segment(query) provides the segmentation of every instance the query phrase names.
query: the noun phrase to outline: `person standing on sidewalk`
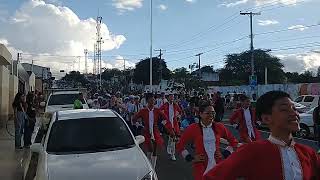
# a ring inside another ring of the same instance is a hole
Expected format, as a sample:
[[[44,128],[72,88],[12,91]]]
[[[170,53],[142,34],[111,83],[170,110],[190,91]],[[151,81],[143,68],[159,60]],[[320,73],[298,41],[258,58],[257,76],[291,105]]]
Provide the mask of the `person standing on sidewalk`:
[[[174,102],[174,96],[171,92],[169,96],[169,101],[163,104],[160,108],[161,112],[162,110],[168,118],[171,125],[171,127],[175,135],[175,137],[179,137],[180,135],[180,128],[178,120],[179,120],[179,116],[183,115],[182,114],[182,111],[178,104]],[[167,150],[168,155],[169,153],[170,158],[172,161],[176,161],[175,152],[176,139],[169,137],[168,141]]]
[[[14,116],[15,134],[15,149],[22,149],[21,142],[22,137],[23,135],[24,125],[26,118],[26,102],[25,95],[22,93],[18,92],[15,97],[12,106],[14,110]]]
[[[239,129],[240,137],[241,142],[246,143],[248,143],[261,139],[261,137],[260,133],[256,127],[256,123],[261,124],[261,122],[256,120],[256,114],[255,109],[251,107],[250,99],[247,96],[243,95],[240,100],[242,108],[239,109],[234,112],[233,113],[230,118],[230,123],[235,126],[234,127]]]
[[[318,101],[318,106],[314,109],[313,114],[314,130],[316,139],[318,142],[319,149],[317,153],[320,154],[320,101]]]
[[[33,133],[36,121],[36,113],[34,101],[35,101],[34,94],[31,92],[29,92],[26,98],[27,108],[26,110],[27,118],[25,121],[24,130],[24,146],[25,148],[29,148],[32,143],[31,142],[32,133]]]

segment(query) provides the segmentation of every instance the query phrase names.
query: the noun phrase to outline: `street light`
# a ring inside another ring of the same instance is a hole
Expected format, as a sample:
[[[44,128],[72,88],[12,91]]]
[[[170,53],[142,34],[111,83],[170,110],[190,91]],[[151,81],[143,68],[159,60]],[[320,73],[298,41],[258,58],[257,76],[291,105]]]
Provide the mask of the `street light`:
[[[152,12],[153,0],[150,0],[150,90],[152,93],[152,49],[153,51],[152,44],[152,22],[153,24],[152,19]]]

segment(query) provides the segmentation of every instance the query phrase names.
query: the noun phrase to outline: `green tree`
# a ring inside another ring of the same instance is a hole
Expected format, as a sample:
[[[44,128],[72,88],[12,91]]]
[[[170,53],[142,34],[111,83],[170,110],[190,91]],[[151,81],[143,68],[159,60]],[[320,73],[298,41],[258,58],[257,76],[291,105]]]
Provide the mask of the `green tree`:
[[[78,71],[72,71],[68,73],[61,79],[67,81],[67,82],[80,83],[81,83],[82,86],[85,86],[88,82],[88,81],[83,74],[82,74]]]
[[[112,77],[118,77],[122,75],[122,72],[118,69],[114,68],[112,69],[105,69],[103,73],[102,72],[101,77],[105,80],[106,80],[110,81]]]
[[[178,69],[173,70],[172,77],[174,80],[175,81],[181,83],[185,83],[188,78],[190,78],[190,74],[186,68],[182,67],[180,68],[176,68]]]
[[[251,74],[251,51],[244,51],[246,52],[231,54],[227,55],[225,61],[225,67],[220,70],[220,80],[225,84],[232,85],[249,84],[249,77]],[[267,67],[268,71],[268,83],[281,83],[285,82],[285,74],[282,69],[283,65],[280,61],[280,59],[276,57],[271,55],[268,50],[256,49],[258,50],[254,50],[254,57],[255,73],[258,78],[258,83],[260,84],[264,83],[265,67]],[[235,82],[239,84],[231,84]]]
[[[162,79],[168,80],[171,76],[171,72],[167,67],[166,63],[162,58],[161,60],[157,57],[153,57],[152,60],[152,71],[153,79],[152,77],[153,83],[154,84],[159,84],[160,80],[160,74],[162,74]],[[145,58],[136,64],[135,70],[133,75],[135,84],[136,83],[140,83],[149,84],[150,63],[150,59],[149,58]]]

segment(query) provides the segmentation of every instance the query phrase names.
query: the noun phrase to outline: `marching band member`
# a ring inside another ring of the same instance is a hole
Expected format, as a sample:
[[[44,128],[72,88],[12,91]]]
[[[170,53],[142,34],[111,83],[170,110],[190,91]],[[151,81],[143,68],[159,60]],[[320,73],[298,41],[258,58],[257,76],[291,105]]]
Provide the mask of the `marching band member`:
[[[299,131],[299,115],[291,99],[289,94],[281,91],[271,91],[261,96],[257,102],[257,117],[269,126],[271,133],[267,140],[261,140],[244,145],[241,147],[234,153],[207,173],[204,178],[206,180],[222,180],[226,179],[231,180],[241,179],[254,180],[258,179],[261,180],[320,180],[320,158],[312,148],[295,142],[293,138],[292,133]]]
[[[195,180],[202,180],[204,174],[205,174],[221,161],[223,157],[220,148],[220,138],[224,138],[227,139],[231,147],[232,147],[230,151],[237,149],[238,142],[229,131],[222,123],[214,122],[215,112],[213,106],[208,102],[203,102],[203,104],[200,104],[199,110],[200,114],[200,119],[199,123],[195,123],[191,125],[185,130],[180,139],[177,145],[177,152],[182,154],[185,160],[193,163],[193,175]],[[192,143],[195,148],[195,155],[191,155],[185,148],[188,143]]]
[[[175,95],[171,94],[169,96],[169,101],[163,104],[160,108],[161,112],[162,110],[168,118],[174,133],[176,137],[180,136],[180,129],[178,119],[179,117],[182,113],[182,111],[178,104],[174,102],[174,96]],[[169,137],[167,148],[167,151],[170,156],[171,160],[176,161],[175,153],[176,139],[171,139],[173,138]]]
[[[234,125],[234,127],[238,128],[239,129],[240,137],[240,141],[246,143],[247,143],[261,139],[261,137],[260,133],[256,127],[256,123],[261,124],[260,121],[256,121],[256,116],[255,109],[254,109],[250,107],[251,103],[248,97],[244,95],[240,98],[241,100],[242,108],[237,109],[231,116],[230,119],[230,123]]]
[[[133,119],[133,123],[137,121],[137,119],[141,118],[144,124],[144,131],[143,136],[144,134],[145,140],[144,145],[147,151],[147,156],[150,158],[152,166],[155,168],[156,167],[157,153],[157,149],[162,146],[164,141],[163,140],[160,134],[158,127],[158,121],[162,118],[162,122],[171,136],[174,137],[174,134],[172,130],[171,125],[168,120],[168,117],[161,111],[157,108],[154,107],[155,101],[154,97],[152,93],[148,93],[146,96],[147,103],[147,107],[143,109],[141,109],[138,113],[134,115]]]

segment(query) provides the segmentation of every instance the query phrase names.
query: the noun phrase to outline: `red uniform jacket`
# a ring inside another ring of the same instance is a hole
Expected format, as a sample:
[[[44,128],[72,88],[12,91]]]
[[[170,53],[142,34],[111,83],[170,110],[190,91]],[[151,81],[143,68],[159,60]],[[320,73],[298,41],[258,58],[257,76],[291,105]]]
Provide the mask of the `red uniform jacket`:
[[[155,141],[158,146],[162,146],[164,141],[163,140],[160,134],[158,127],[159,118],[162,117],[164,123],[166,128],[170,134],[170,135],[174,133],[173,132],[167,116],[157,108],[154,108],[153,112],[154,114],[154,123],[153,128]],[[138,118],[142,118],[144,125],[143,134],[145,138],[145,142],[144,145],[145,147],[150,149],[151,145],[151,135],[149,129],[149,109],[147,108],[143,108],[145,109],[142,109],[137,113],[133,116],[133,122],[135,123]]]
[[[206,155],[205,146],[204,148],[203,139],[203,132],[200,123],[194,123],[187,128],[182,135],[177,145],[177,152],[180,153],[184,150],[187,143],[191,143],[194,144],[195,148],[195,154],[201,154]],[[215,134],[216,142],[216,150],[214,156],[217,164],[218,163],[222,161],[222,156],[219,146],[220,148],[220,138],[224,138],[227,139],[230,144],[233,148],[237,148],[238,142],[230,132],[222,123],[216,123],[218,122],[214,123],[213,123],[212,127]],[[208,161],[206,160],[205,162],[199,163],[194,163],[193,166],[193,175],[195,179],[196,180],[201,180],[205,171],[206,170]]]
[[[178,121],[177,116],[178,114],[182,114],[182,111],[178,104],[174,103],[173,102],[174,114],[173,124],[172,125],[170,121],[169,121],[171,125],[171,129],[172,127],[176,135],[180,135],[180,130]],[[164,104],[160,107],[161,112],[162,111],[164,111],[165,115],[169,118],[170,118],[169,115],[169,102],[168,102]]]
[[[235,153],[233,153],[225,160],[216,166],[212,169],[204,176],[204,180],[235,180],[240,177],[242,177],[247,180],[284,180],[284,176],[281,154],[279,147],[268,140],[261,140],[248,144],[244,145],[238,149]],[[299,144],[295,144],[294,148],[296,152],[302,168],[302,172],[303,180],[320,180],[320,167],[319,156],[317,156],[316,152],[309,147]]]
[[[230,123],[233,124],[238,123],[239,125],[240,140],[243,142],[247,143],[251,142],[250,140],[250,136],[248,135],[248,131],[244,114],[244,110],[241,108],[233,112],[233,113],[230,118]],[[256,127],[256,114],[255,109],[250,109],[251,115],[251,120],[253,128],[255,135],[255,139],[251,139],[254,140],[260,140],[261,138],[261,137],[260,133]]]

